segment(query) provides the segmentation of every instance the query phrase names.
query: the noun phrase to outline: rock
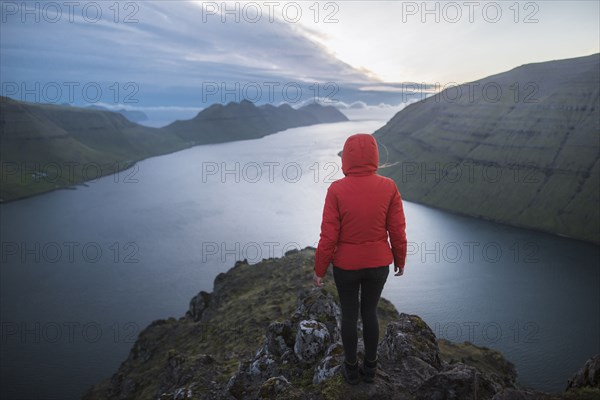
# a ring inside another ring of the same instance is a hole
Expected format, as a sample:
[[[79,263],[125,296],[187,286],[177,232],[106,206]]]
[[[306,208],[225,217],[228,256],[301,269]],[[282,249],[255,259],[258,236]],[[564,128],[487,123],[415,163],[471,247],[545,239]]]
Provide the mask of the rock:
[[[298,249],[294,248],[294,249],[289,250],[284,253],[284,256],[287,256],[295,254],[300,252],[300,249]]]
[[[276,359],[265,351],[264,345],[259,350],[253,359],[247,362],[240,363],[238,370],[230,379],[227,384],[226,390],[237,399],[251,398],[265,381],[271,377],[280,375],[279,364]]]
[[[468,399],[487,400],[492,398],[499,388],[496,388],[493,382],[473,367],[458,363],[450,369],[437,374],[424,382],[416,392],[416,400],[459,400]]]
[[[188,385],[192,386],[195,382],[195,377],[207,368],[212,368],[215,361],[210,355],[201,355],[194,359],[188,357],[175,351],[170,351],[167,359],[165,368],[159,377],[159,384],[156,393],[156,398],[164,394],[169,395],[174,399],[184,399],[191,398],[192,389]]]
[[[276,362],[274,358],[267,354],[260,354],[250,365],[248,369],[249,372],[252,377],[257,378],[261,380],[268,377],[272,376],[276,369]]]
[[[171,393],[164,393],[157,398],[160,400],[188,400],[194,399],[193,395],[193,391],[192,388],[177,388]]]
[[[567,386],[567,390],[586,387],[600,388],[600,353],[594,357],[588,360],[582,368],[568,381]]]
[[[414,357],[420,359],[434,368],[439,370],[442,366],[439,354],[439,350],[436,338],[434,333],[419,316],[401,313],[399,320],[388,324],[385,335],[379,346],[379,355],[384,361],[393,362],[400,362],[408,357]]]
[[[416,391],[425,381],[439,373],[438,369],[419,358],[413,356],[409,356],[390,365],[386,368],[395,380],[397,385],[406,389],[411,392]]]
[[[380,400],[414,400],[413,396],[401,390],[390,380],[388,375],[383,371],[378,371],[378,375],[374,383],[369,383],[361,382],[356,385],[348,385],[340,373],[337,373],[330,378],[325,380],[318,385],[319,391],[311,396],[307,396],[306,399],[319,399],[323,397],[326,399],[357,399]]]
[[[557,398],[555,397],[542,392],[530,390],[504,389],[495,395],[491,400],[554,400]]]
[[[332,341],[337,341],[340,337],[341,311],[333,296],[324,290],[320,290],[316,288],[305,292],[299,296],[299,303],[297,308],[291,318],[292,323],[298,323],[302,320],[315,320],[324,324],[327,328],[331,336]]]
[[[230,378],[226,386],[226,391],[230,393],[235,399],[243,399],[250,395],[253,389],[253,386],[258,383],[253,377],[249,370],[249,362],[244,362],[240,364],[237,372]]]
[[[131,398],[133,394],[137,388],[136,382],[131,378],[125,377],[122,373],[117,373],[111,377],[110,386],[107,392],[108,398],[121,399],[126,399]]]
[[[335,342],[329,346],[322,360],[316,365],[313,380],[313,384],[318,384],[332,377],[339,369],[344,360],[344,350],[342,344],[339,342]]]
[[[309,320],[304,320],[299,323],[294,346],[294,352],[300,360],[306,363],[313,363],[317,361],[320,356],[322,356],[325,351],[331,343],[331,336],[328,329],[324,324],[313,319]]]
[[[292,349],[294,345],[295,339],[292,332],[291,324],[288,322],[272,322],[267,329],[265,340],[265,349],[268,353],[280,358],[284,354]]]
[[[259,393],[259,399],[277,399],[281,397],[289,388],[291,384],[284,376],[279,376],[275,377],[271,377],[264,382],[260,388]]]
[[[260,347],[251,360],[240,364],[238,370],[230,379],[227,385],[227,391],[237,399],[246,399],[255,398],[262,393],[266,396],[276,396],[270,387],[275,381],[267,383],[270,378],[281,377],[288,381],[302,377],[307,368],[311,369],[321,358],[332,343],[332,336],[329,329],[325,323],[329,323],[332,330],[336,331],[340,312],[332,296],[318,291],[307,291],[300,296],[298,306],[290,319],[283,322],[275,321],[267,327],[263,346]],[[323,374],[331,372],[329,366],[324,366],[328,371]],[[278,387],[285,383],[278,381]]]
[[[204,310],[208,308],[211,300],[211,294],[204,291],[202,291],[192,298],[190,302],[189,309],[185,315],[189,317],[196,321],[200,321],[202,317]]]
[[[444,339],[439,339],[438,344],[440,351],[440,357],[444,365],[452,365],[458,362],[474,367],[483,373],[500,387],[507,388],[516,388],[517,374],[514,364],[505,359],[499,351],[484,347],[478,347],[469,342],[458,343],[454,343]]]

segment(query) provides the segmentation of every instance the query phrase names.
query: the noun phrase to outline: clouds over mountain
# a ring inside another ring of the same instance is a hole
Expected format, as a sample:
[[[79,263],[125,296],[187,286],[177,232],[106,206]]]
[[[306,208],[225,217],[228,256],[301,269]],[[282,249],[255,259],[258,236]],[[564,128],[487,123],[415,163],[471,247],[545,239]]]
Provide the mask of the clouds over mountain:
[[[13,3],[19,10],[3,8],[2,40],[1,40],[3,80],[22,81],[135,82],[141,87],[139,91],[181,87],[199,87],[206,82],[280,82],[284,81],[369,83],[367,75],[338,60],[322,46],[309,39],[301,26],[275,18],[271,22],[266,15],[254,22],[242,17],[237,23],[234,16],[228,14],[224,24],[219,15],[208,14],[202,3],[178,2],[153,2],[121,3],[118,15],[113,3],[95,2],[95,7],[75,7],[70,11],[64,4],[56,3],[57,7],[43,7],[38,3]],[[131,9],[125,4],[136,4]],[[96,20],[99,11],[103,16]]]

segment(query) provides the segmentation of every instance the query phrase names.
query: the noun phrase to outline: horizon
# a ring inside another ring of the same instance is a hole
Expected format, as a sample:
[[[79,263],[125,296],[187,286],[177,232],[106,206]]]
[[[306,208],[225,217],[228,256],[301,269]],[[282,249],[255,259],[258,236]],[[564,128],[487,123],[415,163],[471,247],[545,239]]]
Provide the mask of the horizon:
[[[360,100],[355,101],[349,104],[341,101],[328,101],[316,98],[309,98],[301,102],[289,102],[284,100],[277,102],[262,102],[246,98],[239,98],[225,102],[215,101],[199,107],[190,106],[185,108],[168,106],[152,107],[142,107],[119,103],[106,103],[101,101],[81,104],[71,104],[67,102],[51,102],[30,101],[0,93],[0,97],[31,104],[49,105],[85,108],[119,113],[126,112],[142,112],[147,119],[138,121],[125,117],[132,122],[146,127],[163,128],[174,122],[191,119],[210,107],[216,105],[228,105],[234,103],[248,102],[258,107],[268,105],[279,107],[283,105],[288,105],[297,110],[312,104],[317,104],[324,107],[331,106],[342,112],[346,117],[353,119],[351,114],[356,114],[361,117],[375,113],[380,117],[385,115],[384,119],[388,120],[409,105],[426,99],[440,93],[444,90],[463,85],[468,86],[490,77],[486,76],[476,80],[448,86],[443,88],[434,87],[423,93],[418,92],[419,86],[408,86],[401,90],[394,90],[402,95],[402,101],[396,105],[381,103],[374,105],[370,105]],[[169,110],[170,108],[182,111],[180,118],[162,119],[152,119],[144,111]],[[600,55],[599,53],[565,59],[556,59],[520,65],[491,76],[499,75],[527,65],[559,61],[566,61],[577,58],[585,58]],[[419,98],[410,98],[415,95]]]

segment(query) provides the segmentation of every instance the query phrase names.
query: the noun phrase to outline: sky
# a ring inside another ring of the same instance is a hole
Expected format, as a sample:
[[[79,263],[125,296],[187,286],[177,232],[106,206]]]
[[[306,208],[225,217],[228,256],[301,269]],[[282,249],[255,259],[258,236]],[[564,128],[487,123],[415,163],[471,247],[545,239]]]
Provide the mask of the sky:
[[[0,77],[2,94],[21,100],[78,105],[98,104],[113,108],[141,109],[149,112],[193,115],[208,104],[248,99],[257,103],[289,103],[297,106],[317,99],[340,106],[362,106],[395,107],[408,100],[402,91],[410,83],[417,83],[424,93],[429,93],[434,83],[442,86],[472,81],[528,63],[590,55],[600,51],[600,1],[434,1],[428,2],[394,1],[313,1],[299,2],[265,1],[237,2],[146,1],[2,1],[0,27]]]

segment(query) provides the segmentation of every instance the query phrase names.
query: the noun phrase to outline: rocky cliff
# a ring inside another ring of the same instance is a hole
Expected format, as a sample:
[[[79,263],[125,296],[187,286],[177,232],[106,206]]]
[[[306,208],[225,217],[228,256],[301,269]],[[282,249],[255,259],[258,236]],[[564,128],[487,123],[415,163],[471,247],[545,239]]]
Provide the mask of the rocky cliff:
[[[600,395],[598,372],[599,359],[573,379],[570,391],[558,397],[517,388],[515,368],[496,351],[467,343],[457,344],[437,339],[425,322],[416,315],[400,314],[386,299],[381,299],[378,311],[381,328],[379,355],[381,365],[374,384],[346,385],[338,370],[344,356],[339,334],[340,311],[330,270],[322,289],[312,288],[311,276],[315,249],[308,248],[301,251],[291,251],[281,258],[264,260],[254,266],[240,261],[229,271],[216,276],[213,293],[201,292],[191,300],[188,312],[178,319],[157,320],[141,332],[128,357],[112,377],[93,387],[85,394],[84,399],[316,399],[492,399],[496,400],[529,399],[592,399]]]
[[[379,173],[392,177],[397,183],[405,199],[460,213],[521,227],[530,228],[600,243],[600,121],[600,53],[586,57],[524,65],[509,71],[462,85],[447,88],[436,95],[410,105],[401,111],[374,134],[380,146],[380,162],[387,164]]]

